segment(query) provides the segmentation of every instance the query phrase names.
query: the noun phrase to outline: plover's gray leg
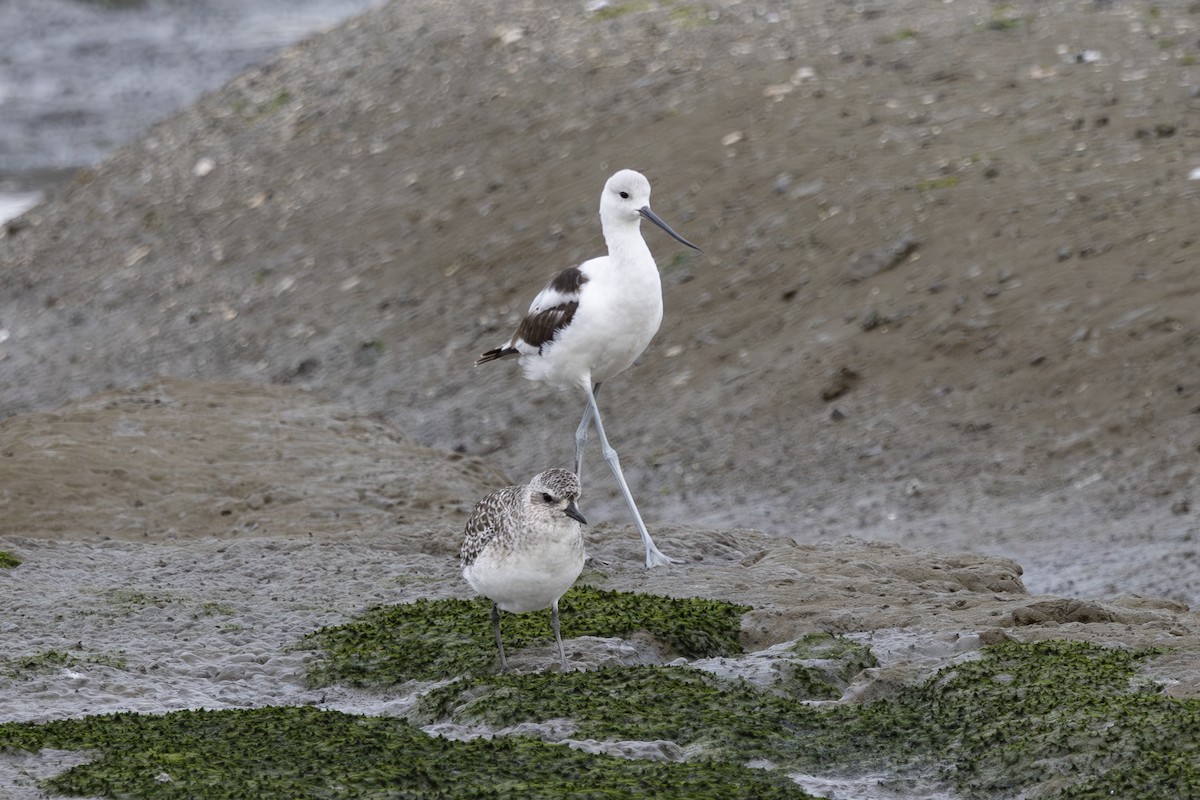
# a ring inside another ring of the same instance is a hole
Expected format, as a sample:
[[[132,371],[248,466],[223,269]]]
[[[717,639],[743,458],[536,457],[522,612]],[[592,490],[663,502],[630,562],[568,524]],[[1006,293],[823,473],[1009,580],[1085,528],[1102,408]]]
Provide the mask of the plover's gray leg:
[[[495,639],[498,650],[499,657],[500,671],[503,672],[507,671],[507,666],[502,643],[500,621],[500,612],[497,603],[493,602],[492,605],[491,615]]]
[[[556,599],[552,604],[551,623],[560,654],[560,660],[561,666],[564,671],[568,668],[565,655],[565,650],[561,636],[560,631],[558,602]]]

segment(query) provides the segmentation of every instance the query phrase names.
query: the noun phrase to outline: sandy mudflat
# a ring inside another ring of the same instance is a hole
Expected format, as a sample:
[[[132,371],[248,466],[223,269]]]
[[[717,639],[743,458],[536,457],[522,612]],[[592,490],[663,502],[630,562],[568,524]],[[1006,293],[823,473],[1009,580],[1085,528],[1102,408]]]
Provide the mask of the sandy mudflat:
[[[477,456],[518,480],[569,458],[580,399],[526,386],[510,364],[473,370],[473,356],[503,339],[535,291],[555,270],[600,252],[596,197],[616,167],[635,166],[652,177],[655,210],[706,250],[695,256],[647,230],[664,276],[666,319],[640,365],[606,385],[600,403],[649,522],[756,528],[805,541],[852,535],[937,549],[981,551],[1019,559],[1035,589],[1098,597],[1128,591],[1199,601],[1196,512],[1200,356],[1194,230],[1200,182],[1191,180],[1195,19],[1186,9],[1080,2],[997,7],[969,3],[781,6],[722,1],[685,13],[651,7],[590,14],[439,1],[392,4],[300,45],[154,128],[0,234],[2,415],[45,410],[109,387],[131,388],[160,375],[300,385],[393,423],[418,444]],[[615,521],[625,513],[611,480],[588,486],[592,512]]]

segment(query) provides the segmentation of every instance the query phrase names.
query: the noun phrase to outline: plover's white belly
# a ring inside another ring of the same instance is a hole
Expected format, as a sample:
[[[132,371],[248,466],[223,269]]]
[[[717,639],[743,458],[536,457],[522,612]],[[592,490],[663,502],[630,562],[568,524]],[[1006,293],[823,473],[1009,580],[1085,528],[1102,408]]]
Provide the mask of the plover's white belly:
[[[513,612],[528,612],[547,608],[570,588],[581,572],[584,562],[582,542],[574,541],[540,546],[534,549],[506,550],[502,548],[487,548],[462,574],[476,592],[492,599],[503,610]]]

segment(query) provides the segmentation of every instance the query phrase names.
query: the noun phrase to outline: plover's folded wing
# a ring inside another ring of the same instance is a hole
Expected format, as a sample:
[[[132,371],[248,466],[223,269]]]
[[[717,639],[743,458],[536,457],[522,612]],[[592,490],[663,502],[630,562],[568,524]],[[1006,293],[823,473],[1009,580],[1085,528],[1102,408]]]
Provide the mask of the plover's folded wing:
[[[465,568],[473,563],[482,551],[497,537],[510,527],[518,523],[513,514],[513,509],[519,506],[519,495],[525,488],[510,486],[490,494],[478,502],[465,527],[464,539],[460,552],[461,566]]]

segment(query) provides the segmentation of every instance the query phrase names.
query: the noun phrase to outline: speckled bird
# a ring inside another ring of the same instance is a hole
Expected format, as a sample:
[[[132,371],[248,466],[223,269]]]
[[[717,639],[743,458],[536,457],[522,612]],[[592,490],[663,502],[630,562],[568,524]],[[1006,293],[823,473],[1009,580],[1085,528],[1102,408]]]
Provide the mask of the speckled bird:
[[[467,524],[460,556],[463,577],[476,592],[492,600],[491,616],[501,672],[507,669],[501,635],[500,610],[521,613],[550,608],[552,629],[558,646],[562,669],[568,667],[560,631],[558,601],[581,574],[585,557],[581,525],[587,523],[576,504],[581,494],[580,482],[575,474],[565,469],[553,468],[537,474],[526,486],[510,486],[492,493],[479,502]]]

